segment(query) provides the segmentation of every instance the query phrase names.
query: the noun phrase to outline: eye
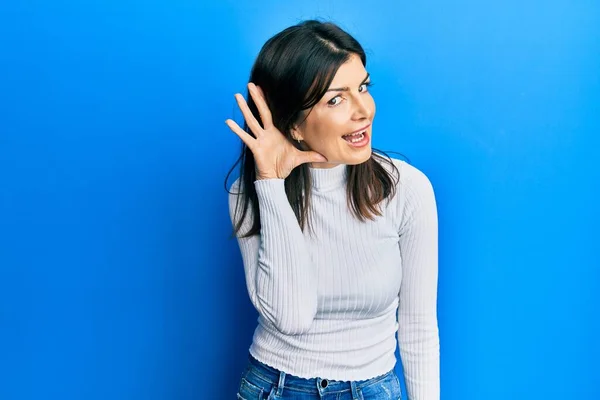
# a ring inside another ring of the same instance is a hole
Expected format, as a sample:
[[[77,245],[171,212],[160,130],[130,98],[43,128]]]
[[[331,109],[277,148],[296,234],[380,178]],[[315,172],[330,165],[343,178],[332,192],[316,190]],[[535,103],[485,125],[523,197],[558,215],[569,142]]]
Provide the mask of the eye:
[[[341,103],[341,96],[338,95],[327,102],[328,105],[332,106],[336,106]],[[338,100],[340,101],[335,101]]]
[[[371,81],[370,81],[362,84],[359,88],[359,92],[367,92],[369,87],[373,85]]]

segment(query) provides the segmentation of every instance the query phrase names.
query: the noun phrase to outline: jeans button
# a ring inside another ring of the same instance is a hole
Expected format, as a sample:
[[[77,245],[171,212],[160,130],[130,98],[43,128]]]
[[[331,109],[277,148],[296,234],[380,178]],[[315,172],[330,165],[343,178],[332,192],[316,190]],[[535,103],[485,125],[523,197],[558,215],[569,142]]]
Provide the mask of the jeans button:
[[[321,386],[322,388],[326,388],[328,386],[328,382],[327,379],[323,379],[321,382]]]

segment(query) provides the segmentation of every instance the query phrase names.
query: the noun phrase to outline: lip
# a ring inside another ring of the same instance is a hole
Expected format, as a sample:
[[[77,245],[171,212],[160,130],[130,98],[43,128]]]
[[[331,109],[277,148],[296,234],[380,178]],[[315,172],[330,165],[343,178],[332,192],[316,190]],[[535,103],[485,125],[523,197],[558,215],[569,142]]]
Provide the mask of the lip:
[[[364,131],[365,130],[369,128],[371,124],[370,122],[369,124],[364,127],[357,130],[344,135],[344,136],[353,134]]]
[[[361,141],[352,143],[348,142],[348,144],[352,147],[356,149],[360,149],[364,148],[369,145],[370,141],[370,137],[367,131],[365,131],[364,137]]]

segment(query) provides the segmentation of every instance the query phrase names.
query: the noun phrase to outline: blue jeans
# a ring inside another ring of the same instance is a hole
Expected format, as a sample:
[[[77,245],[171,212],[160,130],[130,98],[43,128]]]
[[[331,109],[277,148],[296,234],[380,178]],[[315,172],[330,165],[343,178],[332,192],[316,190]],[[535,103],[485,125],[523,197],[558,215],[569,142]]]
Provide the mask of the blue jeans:
[[[306,379],[290,375],[262,363],[249,354],[249,363],[242,375],[237,397],[240,400],[385,400],[401,400],[401,389],[398,377],[393,369],[384,375],[366,380],[354,381],[339,381],[320,378]]]

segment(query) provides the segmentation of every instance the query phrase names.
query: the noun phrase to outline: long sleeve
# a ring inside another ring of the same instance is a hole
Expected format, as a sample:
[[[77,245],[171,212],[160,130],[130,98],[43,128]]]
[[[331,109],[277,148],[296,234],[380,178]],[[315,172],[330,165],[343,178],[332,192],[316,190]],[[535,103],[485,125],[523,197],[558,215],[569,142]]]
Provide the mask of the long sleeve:
[[[399,325],[398,339],[409,400],[440,400],[440,364],[439,339],[437,319],[438,245],[438,228],[437,207],[433,188],[429,179],[419,170],[405,163],[402,170],[405,178],[401,186],[403,197],[401,209],[402,221],[399,230],[399,241],[403,273],[399,298],[398,321]]]
[[[268,179],[254,181],[258,199],[261,223],[261,233],[248,238],[237,238],[243,261],[248,294],[252,303],[262,317],[271,323],[280,332],[290,335],[305,333],[310,329],[317,311],[317,287],[315,267],[311,260],[302,231],[286,196],[283,179]],[[231,222],[235,223],[242,211],[240,206],[236,216],[235,212],[237,195],[229,194],[229,207]],[[252,224],[252,212],[250,208],[243,223],[241,232],[245,233]],[[239,193],[239,178],[232,186],[232,193]]]

